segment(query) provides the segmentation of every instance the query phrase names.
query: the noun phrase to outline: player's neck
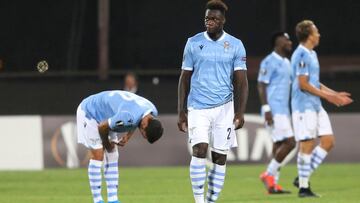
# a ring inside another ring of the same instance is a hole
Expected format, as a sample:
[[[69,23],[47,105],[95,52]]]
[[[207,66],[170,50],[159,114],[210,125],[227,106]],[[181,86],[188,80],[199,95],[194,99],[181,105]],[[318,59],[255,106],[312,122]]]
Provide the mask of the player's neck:
[[[305,47],[311,51],[313,50],[315,46],[308,40],[308,41],[301,43],[301,45]]]
[[[274,51],[276,53],[283,58],[287,57],[287,54],[282,50],[278,48],[275,48]]]
[[[222,29],[221,31],[215,33],[211,33],[207,32],[208,36],[214,41],[217,41],[222,35],[224,33]]]

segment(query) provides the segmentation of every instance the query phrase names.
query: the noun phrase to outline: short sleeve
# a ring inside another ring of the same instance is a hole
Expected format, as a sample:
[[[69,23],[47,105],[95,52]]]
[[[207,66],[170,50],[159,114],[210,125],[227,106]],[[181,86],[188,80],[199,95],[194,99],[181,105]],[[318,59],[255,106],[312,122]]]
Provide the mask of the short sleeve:
[[[188,39],[184,49],[182,64],[182,69],[185,70],[192,71],[194,66],[193,53],[192,55],[191,44],[190,39]]]
[[[268,84],[270,83],[271,77],[273,73],[274,69],[269,62],[265,61],[260,64],[260,67],[258,75],[258,81],[261,82]]]
[[[108,122],[111,130],[116,131],[121,131],[129,127],[131,127],[133,126],[135,121],[132,115],[127,111],[120,111],[112,117],[108,119]]]
[[[156,117],[157,115],[158,117],[158,112],[156,108],[154,108],[151,113],[152,113],[152,115]]]
[[[234,71],[239,70],[247,70],[246,63],[246,51],[244,47],[244,46],[240,40],[238,47],[238,48],[235,53],[234,67]]]

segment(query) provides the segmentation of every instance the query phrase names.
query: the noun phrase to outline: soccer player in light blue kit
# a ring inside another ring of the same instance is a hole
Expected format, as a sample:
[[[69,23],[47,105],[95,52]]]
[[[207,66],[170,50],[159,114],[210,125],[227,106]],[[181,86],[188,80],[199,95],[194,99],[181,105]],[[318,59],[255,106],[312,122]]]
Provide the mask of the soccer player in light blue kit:
[[[262,106],[261,113],[265,118],[265,124],[269,131],[273,141],[273,158],[269,164],[266,171],[261,174],[260,178],[263,182],[269,194],[282,194],[289,193],[289,191],[283,190],[278,181],[280,174],[280,168],[281,164],[286,157],[294,148],[296,143],[294,137],[291,124],[290,109],[289,102],[290,98],[291,76],[291,67],[290,62],[287,57],[291,54],[292,44],[287,33],[281,32],[277,32],[272,35],[271,42],[274,51],[266,57],[261,63],[258,78],[258,90],[260,99]]]
[[[198,34],[188,39],[184,52],[181,75],[179,80],[178,95],[178,126],[180,131],[188,132],[189,140],[193,150],[190,165],[190,175],[194,198],[196,203],[204,203],[204,192],[206,177],[208,177],[208,189],[206,198],[206,202],[211,203],[216,202],[223,187],[226,171],[226,156],[229,148],[237,146],[234,130],[241,128],[244,123],[244,114],[248,93],[248,86],[246,72],[246,55],[244,47],[241,41],[223,31],[223,26],[225,22],[225,13],[227,6],[221,1],[217,0],[213,0],[208,2],[206,6],[205,19],[206,31]],[[210,144],[213,165],[209,169],[208,174],[206,174],[206,154]]]
[[[115,145],[124,146],[138,127],[141,134],[149,143],[153,143],[159,139],[162,135],[163,129],[160,121],[155,118],[158,114],[156,107],[151,102],[144,98],[132,93],[124,91],[118,91],[105,91],[85,98],[80,104],[77,110],[77,122],[78,142],[86,146],[89,150],[91,154],[88,170],[89,181],[93,197],[94,203],[103,203],[103,199],[101,195],[101,187],[102,177],[101,168],[104,167],[103,173],[107,186],[108,203],[119,203],[117,194],[118,186],[118,151]],[[127,133],[119,139],[117,133]]]
[[[319,43],[320,35],[317,28],[313,22],[309,20],[304,20],[297,24],[296,29],[296,35],[300,44],[291,57],[291,64],[293,69],[294,79],[292,87],[292,95],[291,104],[295,138],[300,143],[297,163],[298,167],[298,177],[293,184],[300,188],[298,193],[299,197],[317,197],[317,195],[311,191],[309,183],[310,174],[320,165],[334,145],[334,137],[328,113],[323,109],[320,98],[324,99],[333,104],[339,106],[343,106],[352,103],[349,92],[337,92],[327,87],[321,83],[319,78],[320,68],[316,52],[313,50]],[[317,135],[320,137],[320,144],[315,148]]]

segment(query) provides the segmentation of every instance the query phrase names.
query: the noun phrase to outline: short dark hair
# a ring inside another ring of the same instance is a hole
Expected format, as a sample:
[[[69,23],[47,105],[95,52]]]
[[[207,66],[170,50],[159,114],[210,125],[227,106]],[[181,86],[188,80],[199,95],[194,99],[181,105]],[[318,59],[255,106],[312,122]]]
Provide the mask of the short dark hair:
[[[299,42],[305,42],[312,33],[311,27],[315,25],[312,20],[304,20],[300,22],[296,25],[295,31],[297,38]]]
[[[222,1],[220,0],[210,0],[206,5],[206,9],[215,10],[219,10],[224,16],[225,14],[225,13],[228,9],[227,5]]]
[[[289,35],[285,32],[281,31],[277,31],[276,33],[275,31],[272,35],[271,40],[271,47],[274,48],[276,44],[276,41],[279,37]]]
[[[162,125],[160,121],[156,119],[150,119],[146,128],[145,129],[146,135],[148,142],[152,144],[153,143],[160,139],[163,133],[163,129]]]

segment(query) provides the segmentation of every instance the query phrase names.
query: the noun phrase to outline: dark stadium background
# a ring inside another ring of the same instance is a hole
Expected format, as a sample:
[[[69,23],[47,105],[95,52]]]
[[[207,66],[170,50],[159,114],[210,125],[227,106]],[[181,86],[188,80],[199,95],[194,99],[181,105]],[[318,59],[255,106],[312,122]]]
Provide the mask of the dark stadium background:
[[[105,81],[98,78],[98,0],[68,0],[56,1],[34,0],[30,1],[4,0],[0,4],[0,57],[2,64],[0,71],[0,115],[25,114],[56,115],[73,115],[77,106],[85,96],[102,90],[122,88],[124,74],[129,70],[138,73],[140,94],[150,99],[158,106],[160,113],[176,113],[177,85],[183,49],[187,38],[203,30],[203,21],[205,0],[159,0],[155,1],[137,0],[112,0],[110,7],[109,60],[109,77]],[[254,0],[226,0],[229,7],[225,31],[241,39],[245,45],[248,56],[248,67],[250,90],[247,113],[258,112],[259,104],[256,88],[256,77],[259,62],[270,50],[269,37],[272,32],[283,28],[290,34],[295,45],[297,45],[293,31],[297,22],[304,19],[312,19],[317,25],[322,36],[320,46],[316,49],[319,55],[322,72],[321,79],[327,85],[337,90],[346,90],[352,93],[356,103],[340,109],[325,104],[325,108],[332,112],[360,112],[360,106],[356,104],[360,99],[359,87],[360,65],[360,1],[352,0],[337,1],[333,0],[298,0],[286,1],[286,6],[281,11],[281,0],[264,1]],[[39,74],[36,70],[36,63],[41,60],[47,60],[51,69],[44,74]],[[158,77],[160,82],[157,86],[152,83],[153,77]]]

